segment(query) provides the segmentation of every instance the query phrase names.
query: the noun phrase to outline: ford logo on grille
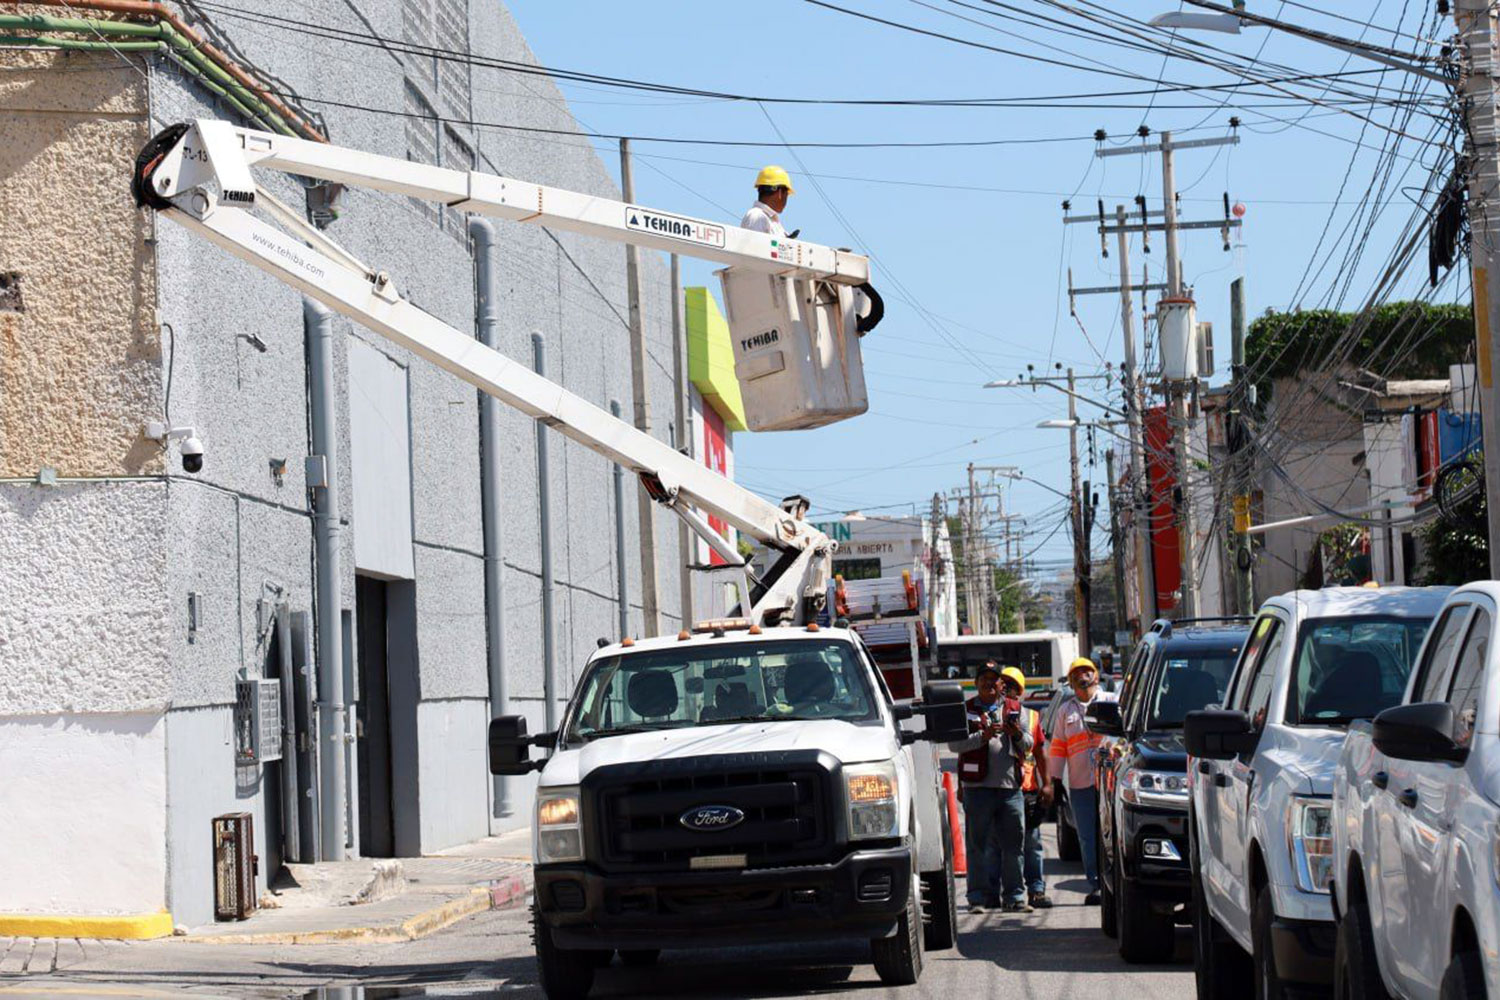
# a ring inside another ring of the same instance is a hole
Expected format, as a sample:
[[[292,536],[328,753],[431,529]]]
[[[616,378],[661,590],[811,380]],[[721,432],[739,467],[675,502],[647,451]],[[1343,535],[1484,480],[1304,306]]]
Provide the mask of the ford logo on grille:
[[[744,821],[745,815],[743,811],[735,807],[726,805],[703,805],[687,810],[679,816],[679,823],[685,828],[696,831],[710,831],[725,830],[735,827]]]

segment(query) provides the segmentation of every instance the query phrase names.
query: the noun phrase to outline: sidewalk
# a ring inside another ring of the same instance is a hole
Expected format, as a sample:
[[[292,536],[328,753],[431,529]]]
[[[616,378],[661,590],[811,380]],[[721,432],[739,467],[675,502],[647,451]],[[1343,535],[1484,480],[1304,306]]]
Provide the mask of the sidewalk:
[[[530,830],[525,828],[499,836],[489,837],[421,858],[371,859],[288,866],[296,887],[284,888],[284,880],[272,896],[276,907],[261,907],[246,921],[218,922],[189,929],[178,941],[214,944],[287,944],[380,943],[409,941],[429,935],[477,911],[523,905],[531,889]]]

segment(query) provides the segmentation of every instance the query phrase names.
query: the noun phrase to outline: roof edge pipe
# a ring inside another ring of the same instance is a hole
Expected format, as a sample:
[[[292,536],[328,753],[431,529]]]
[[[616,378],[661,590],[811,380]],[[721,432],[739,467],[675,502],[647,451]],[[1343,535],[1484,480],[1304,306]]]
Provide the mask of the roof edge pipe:
[[[307,484],[312,497],[315,568],[319,799],[321,841],[318,861],[339,861],[345,859],[345,744],[347,737],[342,645],[340,531],[336,472],[338,465],[337,390],[333,340],[333,311],[305,295],[302,299],[308,358],[308,399],[312,452],[307,463]]]
[[[492,718],[509,713],[509,702],[505,665],[503,600],[504,586],[503,539],[501,496],[501,402],[496,398],[476,389],[479,410],[481,515],[482,519],[485,616],[487,631],[487,667]],[[467,228],[474,242],[474,268],[476,337],[483,346],[499,352],[499,312],[495,290],[498,258],[495,226],[487,219],[471,215]],[[507,776],[493,775],[492,819],[504,819],[513,815]]]

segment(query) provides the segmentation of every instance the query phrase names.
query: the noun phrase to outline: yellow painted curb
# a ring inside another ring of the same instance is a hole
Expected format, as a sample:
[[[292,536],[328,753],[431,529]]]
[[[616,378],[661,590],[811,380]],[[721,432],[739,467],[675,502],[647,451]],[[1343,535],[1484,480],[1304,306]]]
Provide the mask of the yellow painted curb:
[[[55,938],[114,939],[137,940],[157,938],[172,935],[173,923],[170,913],[164,910],[153,914],[106,916],[7,914],[0,913],[0,936]]]
[[[490,908],[490,897],[488,888],[477,888],[414,916],[399,924],[332,928],[328,930],[273,932],[220,935],[190,935],[182,940],[192,943],[215,945],[259,944],[287,945],[363,943],[398,943],[419,939],[451,925],[464,917]]]

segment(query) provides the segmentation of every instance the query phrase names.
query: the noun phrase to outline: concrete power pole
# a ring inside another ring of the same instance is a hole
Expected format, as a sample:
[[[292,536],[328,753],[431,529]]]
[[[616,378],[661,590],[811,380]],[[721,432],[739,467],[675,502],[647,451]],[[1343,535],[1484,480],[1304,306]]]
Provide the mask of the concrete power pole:
[[[1234,533],[1233,568],[1235,583],[1235,611],[1241,615],[1255,614],[1253,579],[1253,551],[1249,531],[1250,523],[1252,457],[1248,448],[1248,433],[1245,423],[1245,412],[1249,404],[1248,389],[1245,380],[1244,345],[1245,329],[1244,278],[1236,278],[1231,284],[1232,375],[1228,437],[1231,452],[1232,502]]]
[[[1078,425],[1074,371],[1071,367],[1067,371],[1070,468],[1070,512],[1074,546],[1074,585],[1076,628],[1081,653],[1091,648],[1089,634],[1090,560],[1086,524],[1087,499],[1081,493],[1077,437]]]
[[[1496,67],[1496,14],[1488,0],[1457,0],[1453,12],[1461,39],[1464,62],[1462,93],[1467,116],[1466,151],[1469,167],[1469,221],[1477,368],[1482,426],[1491,578],[1500,579],[1500,392],[1496,392],[1495,363],[1500,354],[1500,219],[1496,200],[1500,193],[1500,146],[1497,142],[1500,116],[1497,112]]]
[[[1144,435],[1142,421],[1144,394],[1137,372],[1130,277],[1129,242],[1126,230],[1126,211],[1123,205],[1116,205],[1117,250],[1120,278],[1121,315],[1124,356],[1123,387],[1130,449],[1132,526],[1135,538],[1136,562],[1140,594],[1140,626],[1143,632],[1156,617],[1156,584],[1151,526],[1149,481],[1146,473]],[[1124,602],[1123,589],[1117,597],[1117,601]],[[1142,286],[1143,297],[1149,289]],[[1111,473],[1111,490],[1114,481]]]
[[[683,317],[683,296],[679,255],[671,254],[670,259],[671,310],[673,355],[675,444],[679,451],[689,457],[693,457],[695,449],[689,413],[688,365]],[[686,522],[678,518],[679,594],[682,628],[691,628],[694,620],[692,571],[690,567],[695,562],[696,540],[691,534]]]
[[[1115,495],[1114,449],[1110,448],[1105,452],[1107,481],[1109,485],[1106,494],[1110,502],[1110,533],[1113,568],[1113,584],[1115,589],[1114,606],[1114,632],[1120,632],[1126,620],[1124,599],[1125,589],[1124,554]],[[1115,635],[1110,635],[1108,645],[1115,649],[1116,643]]]
[[[943,508],[940,495],[935,492],[932,498],[930,520],[930,543],[928,553],[927,602],[927,622],[936,629],[936,609],[939,591],[944,573],[943,560],[939,550],[940,527],[943,523]]]
[[[651,428],[647,379],[647,354],[641,308],[641,293],[639,247],[630,243],[626,243],[627,284],[629,303],[629,330],[634,423],[638,430],[649,434]],[[641,568],[641,590],[643,613],[643,636],[655,636],[661,633],[658,591],[654,504],[644,493],[642,488],[638,495],[638,527]],[[628,139],[622,138],[620,142],[622,192],[625,202],[634,202],[633,177]]]
[[[978,537],[978,523],[974,466],[971,462],[968,467],[968,492],[967,496],[964,549],[967,615],[969,623],[975,634],[984,634],[983,611],[979,603],[979,564],[982,559]]]

